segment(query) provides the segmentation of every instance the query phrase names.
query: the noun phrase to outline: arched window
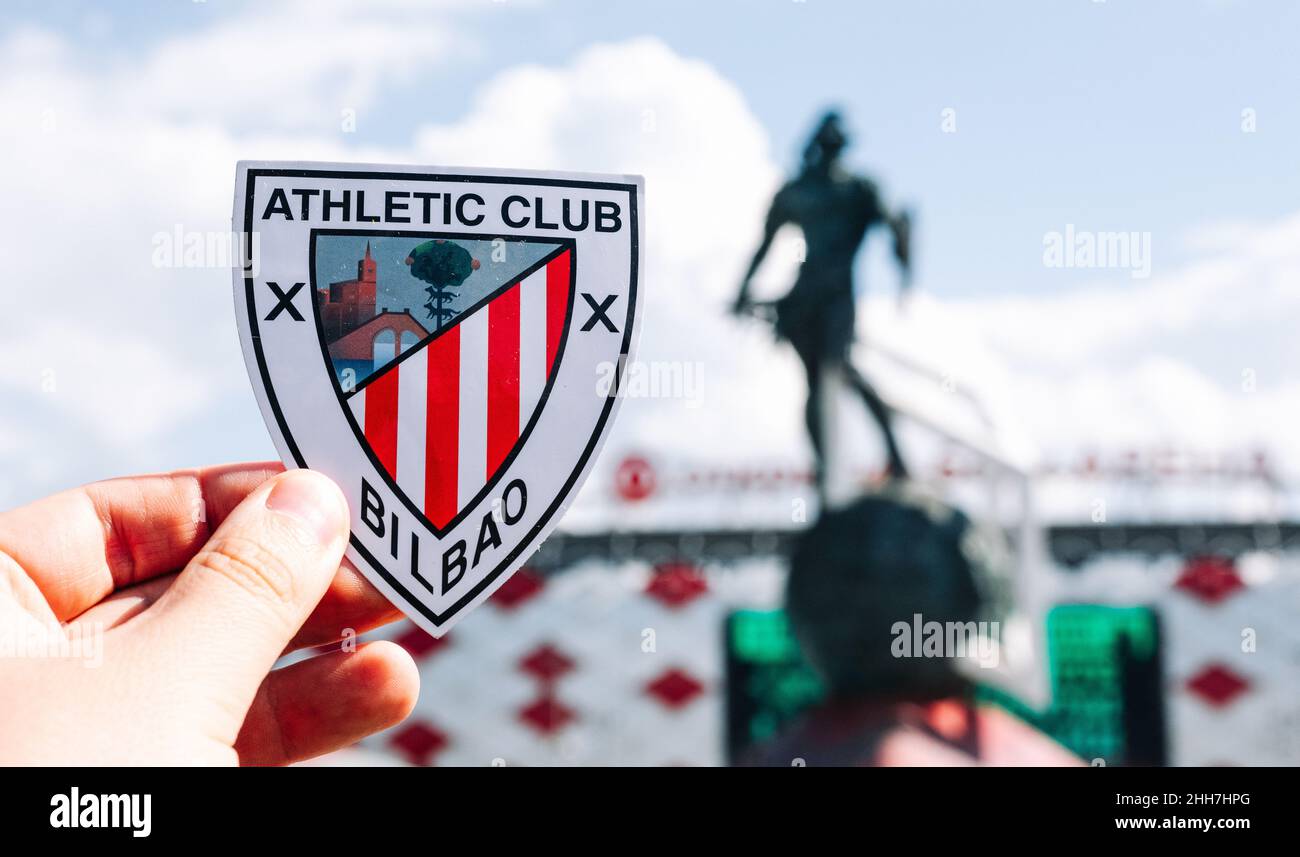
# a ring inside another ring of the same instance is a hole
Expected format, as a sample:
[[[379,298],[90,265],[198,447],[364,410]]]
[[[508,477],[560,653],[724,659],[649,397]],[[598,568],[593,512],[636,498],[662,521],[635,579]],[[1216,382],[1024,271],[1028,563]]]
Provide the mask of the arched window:
[[[396,338],[394,330],[390,328],[386,328],[375,335],[373,342],[373,356],[374,366],[376,370],[390,362],[394,359],[395,355]]]
[[[400,342],[399,354],[404,353],[416,344],[419,340],[418,335],[413,331],[408,330],[401,333]]]

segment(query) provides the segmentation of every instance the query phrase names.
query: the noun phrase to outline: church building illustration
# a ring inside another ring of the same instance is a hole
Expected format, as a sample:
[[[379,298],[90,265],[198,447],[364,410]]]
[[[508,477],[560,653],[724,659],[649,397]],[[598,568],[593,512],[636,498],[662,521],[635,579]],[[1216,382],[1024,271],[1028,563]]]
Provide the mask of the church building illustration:
[[[326,288],[318,289],[318,308],[323,334],[334,369],[341,382],[359,382],[429,335],[429,331],[406,310],[397,312],[382,308],[377,313],[378,265],[367,242],[364,258],[357,262],[357,278],[333,283]]]

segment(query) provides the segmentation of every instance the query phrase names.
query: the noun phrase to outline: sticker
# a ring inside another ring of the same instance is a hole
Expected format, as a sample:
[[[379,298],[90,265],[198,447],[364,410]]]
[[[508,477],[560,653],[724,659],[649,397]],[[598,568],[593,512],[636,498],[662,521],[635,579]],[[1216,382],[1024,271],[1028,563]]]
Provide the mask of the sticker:
[[[535,551],[560,519],[593,464],[617,411],[619,379],[637,341],[643,238],[643,182],[640,177],[316,163],[240,162],[233,215],[247,250],[233,284],[244,357],[267,425],[286,465],[318,470],[333,478],[347,494],[352,516],[348,559],[423,629],[438,637],[506,581]]]

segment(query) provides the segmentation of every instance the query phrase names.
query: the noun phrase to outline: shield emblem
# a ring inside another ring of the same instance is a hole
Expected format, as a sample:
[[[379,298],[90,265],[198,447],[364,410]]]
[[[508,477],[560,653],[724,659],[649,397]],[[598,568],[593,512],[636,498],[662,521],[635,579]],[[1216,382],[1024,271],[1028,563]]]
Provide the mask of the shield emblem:
[[[348,497],[353,518],[348,557],[374,584],[428,632],[439,636],[522,566],[554,527],[594,462],[619,404],[619,373],[633,352],[638,322],[642,187],[640,178],[319,164],[240,163],[234,215],[252,252],[235,276],[236,309],[246,361],[268,427],[287,466],[316,468],[335,479]]]

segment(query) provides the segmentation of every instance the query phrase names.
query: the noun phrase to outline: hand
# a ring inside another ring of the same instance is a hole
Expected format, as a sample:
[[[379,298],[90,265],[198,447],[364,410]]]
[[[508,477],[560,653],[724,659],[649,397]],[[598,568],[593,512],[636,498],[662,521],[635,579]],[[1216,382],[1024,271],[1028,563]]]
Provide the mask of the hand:
[[[55,765],[144,764],[281,764],[311,757],[349,744],[406,717],[418,693],[418,674],[406,651],[386,641],[335,651],[270,671],[281,653],[338,640],[397,618],[398,612],[349,565],[340,566],[349,530],[346,502],[336,485],[319,474],[262,463],[105,481],[49,497],[0,516],[0,762]]]

